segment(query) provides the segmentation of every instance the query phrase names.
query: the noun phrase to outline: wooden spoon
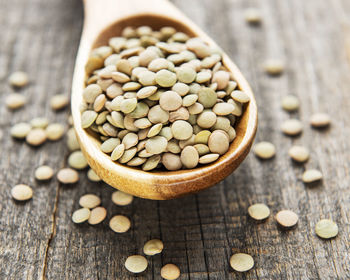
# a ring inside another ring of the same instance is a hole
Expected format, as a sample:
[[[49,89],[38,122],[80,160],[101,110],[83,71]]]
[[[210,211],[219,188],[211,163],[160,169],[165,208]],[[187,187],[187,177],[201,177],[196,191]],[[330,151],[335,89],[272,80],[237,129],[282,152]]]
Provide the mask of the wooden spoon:
[[[164,26],[172,26],[178,30],[186,33],[191,36],[200,37],[210,45],[215,45],[214,41],[206,35],[203,31],[167,0],[85,0],[85,20],[73,78],[71,105],[74,125],[81,148],[90,166],[99,176],[106,183],[122,191],[144,198],[162,200],[175,198],[183,195],[200,191],[219,182],[235,170],[247,155],[254,139],[257,127],[257,109],[254,96],[249,85],[239,70],[226,54],[223,55],[223,63],[232,73],[240,89],[250,96],[250,103],[244,107],[244,112],[235,125],[237,136],[230,146],[229,151],[212,164],[189,170],[146,172],[114,162],[99,149],[100,142],[81,128],[81,114],[79,108],[82,101],[82,93],[86,76],[84,68],[91,50],[96,47],[108,44],[108,39],[114,36],[120,36],[122,29],[128,26],[135,26],[147,25],[156,30]]]

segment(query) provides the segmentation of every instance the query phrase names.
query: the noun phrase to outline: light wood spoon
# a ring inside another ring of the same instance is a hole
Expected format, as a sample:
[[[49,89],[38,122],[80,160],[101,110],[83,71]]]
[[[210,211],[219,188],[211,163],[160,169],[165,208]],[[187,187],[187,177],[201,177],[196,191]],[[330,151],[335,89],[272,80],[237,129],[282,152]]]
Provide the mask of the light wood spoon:
[[[167,0],[85,0],[85,20],[73,78],[71,105],[75,130],[83,152],[90,166],[99,176],[106,183],[122,191],[144,198],[162,200],[175,198],[183,195],[200,191],[219,182],[235,170],[247,155],[254,139],[257,127],[257,109],[254,96],[248,83],[235,64],[230,60],[226,54],[223,55],[223,63],[232,73],[240,89],[250,96],[250,103],[244,108],[244,112],[235,125],[237,136],[230,146],[229,151],[212,164],[189,170],[148,172],[125,166],[112,161],[109,156],[100,150],[100,142],[81,128],[81,114],[79,108],[82,101],[82,93],[86,76],[84,68],[91,50],[96,47],[108,44],[108,39],[114,36],[120,36],[122,29],[128,26],[136,26],[147,25],[156,30],[164,26],[172,26],[188,35],[200,37],[210,45],[215,45],[214,41],[210,38],[196,25]]]

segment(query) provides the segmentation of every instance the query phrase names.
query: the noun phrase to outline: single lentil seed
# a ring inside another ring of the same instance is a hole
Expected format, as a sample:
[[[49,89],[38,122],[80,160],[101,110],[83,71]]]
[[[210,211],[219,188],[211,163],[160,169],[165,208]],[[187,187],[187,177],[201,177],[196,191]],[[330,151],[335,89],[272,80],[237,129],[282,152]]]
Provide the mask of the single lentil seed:
[[[219,157],[221,155],[217,154],[215,154],[211,153],[213,154],[208,154],[204,155],[199,158],[199,163],[202,164],[206,164],[216,161]]]
[[[285,110],[290,112],[298,110],[300,105],[300,101],[299,100],[296,96],[292,95],[286,95],[282,100],[282,108]]]
[[[125,206],[131,204],[133,200],[133,196],[129,194],[118,190],[118,191],[113,192],[112,196],[111,198],[113,203],[120,206]]]
[[[72,221],[75,223],[82,223],[88,220],[90,216],[90,210],[86,208],[82,208],[75,211],[72,216]]]
[[[30,121],[30,125],[34,128],[40,128],[44,129],[48,126],[49,122],[49,120],[47,118],[43,117],[39,117],[35,118]]]
[[[63,184],[72,184],[78,182],[79,178],[79,176],[78,172],[73,169],[69,168],[64,168],[60,170],[59,170],[57,174],[57,178],[59,182],[60,182]]]
[[[85,168],[89,165],[88,164],[82,152],[80,151],[75,151],[71,153],[68,158],[68,162],[69,166],[75,169],[76,169],[80,170]]]
[[[243,253],[239,253],[232,255],[230,259],[230,264],[233,269],[239,272],[244,272],[249,270],[253,268],[254,264],[254,260],[253,259],[250,255]]]
[[[309,156],[310,154],[308,149],[302,146],[300,146],[294,145],[296,146],[292,146],[289,150],[288,153],[291,158],[296,161],[302,163],[302,162],[306,162],[309,158]]]
[[[296,225],[298,221],[298,215],[292,211],[290,210],[282,210],[278,212],[275,217],[279,225],[286,228],[290,228]]]
[[[45,130],[44,130],[40,128],[37,128],[30,130],[28,134],[26,136],[26,142],[31,145],[34,146],[38,146],[42,144],[46,141],[47,137]]]
[[[247,8],[244,13],[245,21],[249,24],[254,25],[258,25],[260,24],[262,19],[261,20],[261,15],[259,10],[255,8]]]
[[[127,270],[133,273],[140,273],[146,270],[148,265],[147,259],[144,257],[140,255],[132,255],[127,258],[125,262],[125,266]]]
[[[89,224],[94,225],[101,223],[106,217],[107,213],[107,210],[103,207],[97,207],[93,209],[92,209],[90,213],[90,218],[89,216],[88,222]]]
[[[131,225],[131,223],[129,219],[125,216],[119,215],[115,215],[117,216],[112,217],[109,223],[110,228],[115,232],[118,233],[123,233],[128,231]]]
[[[317,128],[323,128],[329,126],[330,122],[331,122],[330,117],[328,114],[324,113],[316,113],[311,116],[310,123],[312,127]]]
[[[257,157],[264,159],[269,159],[273,157],[274,157],[276,152],[275,147],[272,143],[264,141],[257,143],[254,147],[254,152]]]
[[[249,216],[254,219],[257,220],[263,220],[269,217],[270,213],[270,209],[264,204],[258,203],[250,206],[249,205],[248,212]]]
[[[167,280],[174,280],[179,278],[181,273],[179,268],[176,265],[172,264],[165,264],[161,269],[161,277]]]
[[[89,169],[87,173],[87,176],[90,181],[97,182],[101,181],[101,178],[97,175],[93,169]]]
[[[19,185],[15,185],[11,190],[11,194],[14,199],[20,201],[25,201],[31,199],[33,195],[33,191],[32,188],[27,185],[23,184],[17,184]]]
[[[94,208],[100,205],[101,201],[101,199],[97,196],[93,194],[88,194],[81,196],[79,200],[79,205],[82,207],[90,209]]]
[[[284,63],[280,60],[274,59],[270,59],[266,61],[264,65],[264,69],[268,75],[275,76],[282,74],[282,73],[284,70]]]
[[[58,140],[63,137],[64,133],[64,127],[62,124],[56,123],[52,123],[47,126],[45,131],[46,133],[47,139],[54,141]]]
[[[323,177],[322,173],[318,170],[314,169],[310,169],[305,171],[302,176],[302,179],[304,183],[312,183],[321,180]]]
[[[152,256],[158,254],[162,252],[164,246],[162,241],[158,239],[153,239],[146,242],[143,248],[143,251],[145,255]]]
[[[302,132],[303,128],[302,124],[299,120],[295,119],[290,119],[284,122],[283,121],[281,128],[283,133],[290,136],[294,136],[298,135]]]
[[[318,236],[324,239],[328,239],[336,237],[338,233],[338,227],[336,223],[331,220],[327,219],[323,219],[318,222],[317,223],[315,227],[315,231]]]
[[[14,124],[16,125],[12,126],[10,133],[12,137],[19,139],[23,139],[27,136],[31,129],[31,125],[21,122],[23,123]]]
[[[50,101],[50,105],[53,110],[60,110],[64,108],[68,105],[69,101],[68,97],[66,95],[62,94],[58,94],[53,96]]]
[[[15,71],[17,72],[13,72],[9,77],[8,80],[10,84],[11,85],[15,87],[22,87],[26,86],[29,82],[29,78],[27,73],[22,71]]]
[[[5,99],[5,103],[7,107],[8,108],[14,110],[18,109],[22,107],[26,104],[27,100],[26,97],[20,94],[16,93],[10,93]]]
[[[52,168],[48,166],[44,165],[39,167],[35,170],[35,177],[36,179],[41,181],[43,180],[47,180],[51,179],[54,173]]]

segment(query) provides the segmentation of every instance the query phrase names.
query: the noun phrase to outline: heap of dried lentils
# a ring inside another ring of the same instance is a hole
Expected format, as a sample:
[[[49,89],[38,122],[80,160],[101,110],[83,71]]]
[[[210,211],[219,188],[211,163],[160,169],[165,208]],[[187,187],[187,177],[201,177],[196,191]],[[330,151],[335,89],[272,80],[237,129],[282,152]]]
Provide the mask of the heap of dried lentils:
[[[87,63],[86,70],[88,75],[83,95],[81,123],[83,128],[94,131],[102,141],[101,150],[109,155],[113,161],[135,167],[139,166],[146,171],[163,167],[168,170],[174,170],[194,168],[199,164],[211,163],[227,152],[230,144],[236,137],[234,126],[237,117],[241,116],[244,104],[251,100],[247,94],[237,89],[237,84],[229,71],[223,66],[221,51],[216,47],[209,46],[201,38],[191,38],[182,32],[178,32],[172,27],[164,27],[156,32],[146,25],[137,28],[127,27],[122,32],[121,37],[114,37],[109,40],[109,46],[102,46],[93,50]]]

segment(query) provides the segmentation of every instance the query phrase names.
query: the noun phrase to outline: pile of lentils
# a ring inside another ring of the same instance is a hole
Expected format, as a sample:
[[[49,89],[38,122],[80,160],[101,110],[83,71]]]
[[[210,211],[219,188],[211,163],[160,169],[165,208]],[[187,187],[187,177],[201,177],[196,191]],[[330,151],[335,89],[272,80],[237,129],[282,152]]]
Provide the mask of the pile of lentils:
[[[231,74],[222,64],[222,51],[217,47],[212,47],[199,38],[191,38],[184,33],[178,32],[172,27],[164,27],[156,32],[146,25],[136,28],[128,27],[123,30],[121,36],[110,38],[108,46],[101,46],[92,51],[86,65],[86,87],[83,92],[83,103],[81,107],[82,118],[81,127],[94,132],[102,142],[101,149],[104,153],[109,154],[112,160],[129,166],[140,167],[146,171],[163,167],[167,170],[189,169],[216,161],[219,157],[227,152],[230,144],[236,137],[234,126],[237,117],[241,117],[244,106],[250,99],[248,95],[237,88],[237,84]]]

